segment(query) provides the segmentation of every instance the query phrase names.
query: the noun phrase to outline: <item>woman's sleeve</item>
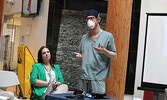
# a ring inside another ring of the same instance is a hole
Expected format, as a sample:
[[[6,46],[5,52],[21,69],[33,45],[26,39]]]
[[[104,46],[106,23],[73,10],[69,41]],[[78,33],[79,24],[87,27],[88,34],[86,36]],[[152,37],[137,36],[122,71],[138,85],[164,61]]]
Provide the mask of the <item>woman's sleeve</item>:
[[[32,85],[35,85],[35,83],[38,78],[38,69],[36,65],[34,64],[33,63],[33,68],[30,74],[30,80]]]
[[[60,69],[58,65],[57,67],[58,75],[58,80],[56,80],[61,82],[62,85],[64,82],[64,80]]]

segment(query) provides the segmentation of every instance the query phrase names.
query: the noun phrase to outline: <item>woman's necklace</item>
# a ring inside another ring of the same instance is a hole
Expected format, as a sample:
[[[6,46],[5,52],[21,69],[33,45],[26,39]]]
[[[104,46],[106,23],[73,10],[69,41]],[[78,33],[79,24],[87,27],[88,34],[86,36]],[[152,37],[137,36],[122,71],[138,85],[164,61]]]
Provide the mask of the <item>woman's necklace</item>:
[[[51,78],[51,67],[48,72],[48,69],[44,64],[45,70],[46,70],[49,77]]]

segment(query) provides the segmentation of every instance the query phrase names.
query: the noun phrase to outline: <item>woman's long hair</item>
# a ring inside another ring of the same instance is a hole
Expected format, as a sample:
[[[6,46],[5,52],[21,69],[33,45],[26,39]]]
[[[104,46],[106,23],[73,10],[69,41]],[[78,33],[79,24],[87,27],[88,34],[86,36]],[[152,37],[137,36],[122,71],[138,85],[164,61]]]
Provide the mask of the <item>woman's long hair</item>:
[[[38,63],[42,63],[43,64],[42,54],[42,50],[45,48],[47,48],[50,52],[51,58],[50,59],[50,65],[53,66],[52,59],[52,55],[51,54],[52,54],[50,49],[48,48],[50,47],[44,46],[43,46],[39,49],[38,54]]]

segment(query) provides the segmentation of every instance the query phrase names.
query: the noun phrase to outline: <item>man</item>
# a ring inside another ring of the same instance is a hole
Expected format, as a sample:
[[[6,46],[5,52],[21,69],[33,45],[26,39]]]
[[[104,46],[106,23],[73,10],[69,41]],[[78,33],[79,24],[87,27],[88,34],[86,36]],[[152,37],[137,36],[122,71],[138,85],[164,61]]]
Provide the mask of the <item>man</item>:
[[[88,10],[87,23],[87,24],[90,29],[90,33],[83,35],[79,46],[79,53],[75,52],[76,58],[81,59],[82,59],[82,66],[80,74],[80,79],[81,79],[79,83],[80,85],[80,89],[81,89],[87,92],[91,93],[104,94],[105,92],[105,79],[106,77],[110,77],[110,65],[111,59],[115,60],[117,56],[116,51],[113,35],[112,34],[101,29],[100,24],[101,19],[97,11],[93,9],[89,11]]]

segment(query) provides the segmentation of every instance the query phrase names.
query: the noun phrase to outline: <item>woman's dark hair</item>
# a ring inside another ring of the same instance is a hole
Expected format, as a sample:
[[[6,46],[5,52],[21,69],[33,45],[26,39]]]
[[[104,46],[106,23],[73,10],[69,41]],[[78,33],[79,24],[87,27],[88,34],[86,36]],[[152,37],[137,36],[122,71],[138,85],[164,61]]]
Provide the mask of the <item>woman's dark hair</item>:
[[[46,48],[50,51],[50,54],[52,54],[50,49],[48,49],[50,48],[46,46],[42,46],[39,50],[38,53],[38,63],[43,63],[42,55],[42,51],[45,47]],[[51,67],[52,65],[52,57],[51,55],[50,61]]]

